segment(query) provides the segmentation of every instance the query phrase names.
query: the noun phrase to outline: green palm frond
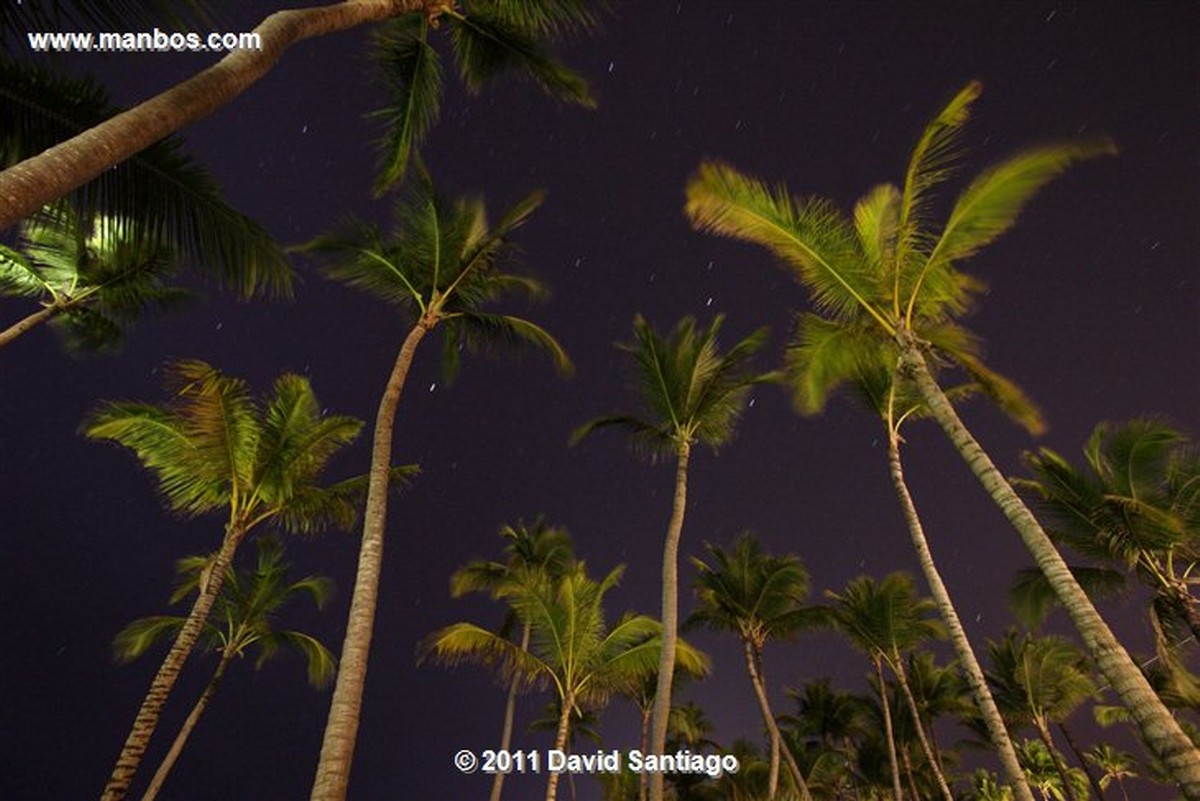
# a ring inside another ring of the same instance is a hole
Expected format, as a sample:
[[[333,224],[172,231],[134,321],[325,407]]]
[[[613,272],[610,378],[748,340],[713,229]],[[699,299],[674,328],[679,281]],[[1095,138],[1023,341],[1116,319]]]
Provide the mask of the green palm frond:
[[[27,256],[19,251],[0,244],[0,296],[19,297],[37,297],[51,292],[51,284],[43,278]]]
[[[411,14],[398,17],[384,24],[377,34],[373,53],[391,94],[390,104],[372,115],[383,120],[386,132],[380,144],[381,156],[375,192],[380,193],[404,178],[411,159],[439,118],[442,88],[442,72],[439,55],[428,39],[430,24],[425,14]]]
[[[685,211],[694,226],[700,230],[761,245],[798,273],[799,280],[809,287],[817,309],[842,318],[867,313],[890,335],[895,331],[877,301],[878,276],[868,268],[858,244],[854,228],[829,201],[815,198],[802,201],[793,200],[783,186],[772,190],[764,183],[717,162],[704,162],[687,185]]]
[[[516,25],[508,18],[488,14],[483,5],[477,5],[468,14],[454,17],[450,37],[461,79],[470,93],[477,94],[485,84],[503,74],[510,73],[533,80],[549,95],[559,100],[592,109],[596,104],[586,80],[555,58],[543,37]]]
[[[520,351],[533,347],[548,354],[560,374],[566,376],[573,373],[574,368],[564,348],[550,333],[533,322],[511,315],[474,312],[461,314],[451,319],[452,325],[447,328],[447,342],[455,345],[460,344],[470,353],[505,351]],[[453,378],[452,371],[447,377]]]
[[[830,396],[845,384],[862,384],[871,398],[871,406],[874,411],[883,411],[887,386],[877,387],[876,377],[880,375],[883,384],[890,384],[889,376],[895,372],[896,354],[888,342],[880,340],[871,329],[837,322],[813,313],[803,313],[797,317],[796,335],[786,349],[784,374],[791,391],[794,406],[802,414],[811,416],[822,412]]]
[[[212,176],[182,152],[180,139],[171,137],[147,149],[69,194],[66,201],[85,224],[103,216],[123,221],[125,238],[157,247],[170,246],[194,269],[247,297],[258,294],[291,295],[293,273],[282,251],[259,225],[224,201]],[[43,68],[0,59],[0,130],[0,164],[9,165],[36,154],[113,116],[119,109],[111,104],[105,92],[92,81],[63,78],[47,73]]]
[[[325,689],[335,677],[337,664],[335,657],[320,641],[302,632],[289,630],[280,632],[277,636],[281,643],[301,654],[305,660],[307,668],[307,677],[311,686],[318,689]],[[256,662],[256,667],[260,667],[268,657],[267,652],[264,648]]]
[[[486,9],[487,14],[520,30],[540,33],[555,38],[575,33],[596,31],[601,25],[603,16],[609,9],[609,3],[590,0],[470,0],[464,5],[469,16],[478,8]]]
[[[919,595],[911,575],[898,570],[889,574],[878,582],[868,576],[860,576],[850,581],[841,593],[826,591],[825,596],[834,602],[828,609],[829,620],[858,647],[868,653],[876,653],[887,658],[895,651],[904,651],[927,639],[945,637],[944,625],[935,617],[936,607],[931,599]]]
[[[186,619],[178,616],[153,616],[138,619],[130,623],[117,634],[113,644],[114,655],[119,663],[127,663],[139,657],[155,646],[173,639],[182,627]]]
[[[1010,630],[1001,641],[988,641],[991,670],[986,673],[998,706],[1013,720],[1029,720],[1037,716],[1048,721],[1063,720],[1077,707],[1097,692],[1084,656],[1075,645],[1065,638],[1053,635],[1036,637]]]
[[[901,193],[894,185],[882,184],[872,189],[857,202],[853,215],[855,230],[866,260],[884,278],[894,262],[900,223],[900,213]]]
[[[462,622],[453,624],[438,631],[421,643],[418,662],[434,659],[440,664],[452,667],[465,662],[496,669],[506,683],[514,681],[527,688],[541,686],[553,679],[553,668],[533,653],[524,651],[507,639],[474,624]]]
[[[250,490],[253,484],[254,461],[257,453],[261,429],[256,425],[258,410],[245,381],[225,375],[207,363],[197,360],[180,360],[170,365],[167,372],[169,385],[174,387],[176,393],[175,408],[184,418],[193,460],[212,474],[228,479],[233,497]]]

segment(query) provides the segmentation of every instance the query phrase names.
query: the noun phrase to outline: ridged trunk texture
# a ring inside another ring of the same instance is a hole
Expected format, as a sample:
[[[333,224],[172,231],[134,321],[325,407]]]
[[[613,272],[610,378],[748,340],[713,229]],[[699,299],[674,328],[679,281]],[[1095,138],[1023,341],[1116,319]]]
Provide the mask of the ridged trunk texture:
[[[391,465],[394,424],[403,388],[418,345],[429,329],[423,320],[412,328],[402,343],[377,411],[360,552],[346,631],[338,666],[337,677],[311,797],[315,801],[343,801],[346,796],[359,722],[381,570]]]
[[[899,682],[900,688],[910,712],[922,751],[934,773],[937,783],[945,801],[955,801],[946,781],[944,772],[931,746],[922,721],[918,706],[911,690],[903,664],[903,660],[898,650],[894,650],[894,671]]]
[[[964,671],[974,701],[979,710],[1008,782],[1015,794],[1015,801],[1034,801],[1034,796],[1021,767],[1003,719],[987,684],[986,679],[932,555],[921,521],[905,480],[897,435],[893,433],[889,439],[889,464],[891,477],[921,569],[941,617],[946,624],[954,650]]]
[[[1189,801],[1200,801],[1200,751],[1192,744],[1123,647],[1119,643],[1073,576],[1059,553],[1036,519],[959,418],[953,407],[933,378],[922,353],[911,332],[901,331],[898,336],[901,352],[901,369],[907,377],[914,381],[930,411],[989,495],[1013,525],[1077,629],[1089,655],[1128,709],[1149,749],[1160,759]]]
[[[561,751],[565,749],[568,737],[570,713],[575,702],[574,696],[569,693],[564,699],[559,722],[556,732],[555,749]],[[545,801],[555,801],[557,793],[557,787],[559,779],[559,773],[550,770],[547,786]]]
[[[0,227],[1,231],[174,132],[229,103],[271,69],[286,49],[299,41],[416,11],[432,4],[427,0],[350,0],[321,7],[285,10],[270,15],[254,30],[261,36],[262,50],[241,50],[230,53],[211,67],[144,102],[72,138],[0,172]]]
[[[229,524],[220,548],[212,564],[207,582],[198,596],[186,620],[154,678],[138,712],[129,734],[102,795],[102,801],[118,801],[125,797],[161,715],[162,710],[184,664],[194,647],[223,584],[237,548],[247,533],[242,524]]]
[[[685,441],[680,444],[678,452],[672,512],[664,544],[662,570],[662,643],[652,717],[650,753],[659,754],[664,753],[669,719],[678,630],[678,553],[686,507],[688,469],[691,443]],[[650,801],[663,801],[665,776],[660,771],[650,777]]]
[[[759,708],[771,739],[771,758],[768,791],[768,799],[774,799],[777,792],[781,755],[788,762],[789,771],[802,801],[812,801],[810,792],[797,763],[790,751],[782,741],[782,737],[769,702],[763,669],[761,652],[750,641],[743,641],[745,662]]]
[[[887,740],[888,754],[893,782],[894,801],[903,801],[899,767],[889,701],[887,695],[887,688],[883,671],[883,659],[881,654],[872,654],[871,657],[878,686],[880,704],[885,726],[885,736]]]
[[[154,801],[198,722],[206,710],[220,683],[223,676],[235,653],[231,651],[223,653],[216,669],[207,686],[189,714],[142,797],[142,801]]]
[[[507,695],[501,740],[499,747],[499,751],[508,751],[510,747],[512,731],[514,722],[516,701],[519,684],[518,680],[514,678],[510,685]],[[505,774],[505,771],[497,771],[494,777],[490,794],[489,801],[500,801]],[[527,653],[531,636],[531,624],[525,620],[522,628],[521,651]]]

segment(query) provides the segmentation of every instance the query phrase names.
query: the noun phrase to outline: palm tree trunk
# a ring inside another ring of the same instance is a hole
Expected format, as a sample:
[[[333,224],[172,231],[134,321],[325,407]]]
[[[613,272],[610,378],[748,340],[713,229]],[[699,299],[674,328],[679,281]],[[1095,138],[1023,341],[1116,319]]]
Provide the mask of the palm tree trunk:
[[[901,690],[911,714],[921,748],[934,773],[938,784],[946,801],[955,801],[946,781],[943,769],[931,747],[923,725],[919,709],[908,682],[906,672],[903,667],[903,662],[898,650],[893,650],[893,656],[895,661],[892,666],[900,685]]]
[[[1076,792],[1074,784],[1071,780],[1065,758],[1054,742],[1045,720],[1035,714],[1033,722],[1040,738],[1047,750],[1063,783],[1064,791],[1071,801],[1086,801],[1086,798],[1081,800]]]
[[[648,708],[642,712],[641,721],[641,734],[639,746],[643,754],[649,753],[649,740],[650,720],[652,709]],[[638,801],[646,801],[648,794],[648,775],[645,771],[639,772],[638,781],[639,788],[638,793]]]
[[[894,801],[902,801],[903,797],[901,787],[901,782],[889,702],[887,694],[882,665],[882,656],[878,654],[872,654],[871,656],[876,676],[881,707],[884,720],[889,760],[893,781]]]
[[[56,305],[49,305],[29,315],[15,323],[0,333],[0,350],[25,333],[39,325],[48,321],[63,311],[63,307]]]
[[[156,771],[141,801],[154,801],[194,728],[205,711],[215,693],[228,666],[236,654],[233,650],[224,651],[216,669],[208,684],[179,731],[167,754]]]
[[[676,653],[678,625],[678,553],[686,507],[687,475],[690,453],[690,443],[686,441],[679,444],[672,514],[669,522],[663,553],[662,576],[662,643],[652,717],[651,736],[651,753],[660,754],[664,753],[671,705],[671,695]],[[655,772],[650,778],[650,801],[663,801],[665,776],[660,772]]]
[[[1128,708],[1150,750],[1160,758],[1189,801],[1200,801],[1200,750],[1193,745],[1103,620],[1036,519],[965,426],[932,376],[912,333],[903,329],[897,336],[901,349],[901,371],[914,381],[929,409],[986,491],[1016,529],[1073,622],[1094,662]]]
[[[243,524],[239,522],[228,526],[220,549],[213,562],[207,583],[202,585],[201,590],[186,620],[154,678],[138,712],[129,734],[102,795],[102,801],[119,801],[125,797],[161,715],[161,711],[185,662],[195,645],[226,577],[237,548],[247,533]]]
[[[917,801],[921,801],[921,796],[915,783],[915,777],[911,759],[907,748],[900,751],[900,756],[903,766],[905,776],[907,779],[909,790],[913,798]]]
[[[1081,768],[1084,772],[1092,788],[1100,801],[1105,798],[1105,794],[1089,765],[1082,751],[1079,747],[1070,731],[1063,722],[1057,722],[1057,728],[1063,736]]]
[[[771,756],[768,798],[773,799],[777,792],[781,752],[787,761],[793,781],[803,801],[812,801],[811,795],[799,767],[790,751],[782,742],[782,737],[773,713],[770,707],[762,665],[762,654],[752,642],[744,641],[744,652],[747,668],[764,722],[768,729],[771,745]]]
[[[209,68],[146,101],[62,143],[0,172],[0,232],[8,227],[158,141],[227,104],[268,72],[291,45],[306,39],[344,30],[442,4],[436,0],[350,0],[319,7],[279,11],[267,17],[255,30],[261,38],[261,48],[234,51]]]
[[[410,330],[400,349],[377,411],[360,553],[346,631],[338,667],[336,682],[311,796],[314,801],[342,801],[346,796],[360,714],[379,586],[391,465],[394,422],[403,389],[417,346],[433,324],[423,319]]]
[[[568,737],[570,716],[574,702],[574,697],[572,693],[568,692],[566,697],[562,699],[562,709],[555,739],[555,749],[561,751],[565,749]],[[545,801],[555,801],[559,776],[558,772],[550,771],[548,781]]]
[[[890,430],[888,455],[891,477],[920,566],[942,619],[946,623],[955,652],[964,670],[973,698],[979,710],[1008,782],[1014,791],[1016,801],[1035,801],[998,708],[987,684],[983,670],[975,654],[934,560],[912,497],[905,481],[897,432]]]
[[[508,752],[511,742],[511,738],[515,715],[516,698],[519,684],[515,678],[509,688],[505,709],[505,713],[499,750]],[[499,801],[506,772],[497,771],[494,776],[489,801]],[[525,620],[522,631],[521,648],[522,652],[527,652],[531,635],[531,624]]]

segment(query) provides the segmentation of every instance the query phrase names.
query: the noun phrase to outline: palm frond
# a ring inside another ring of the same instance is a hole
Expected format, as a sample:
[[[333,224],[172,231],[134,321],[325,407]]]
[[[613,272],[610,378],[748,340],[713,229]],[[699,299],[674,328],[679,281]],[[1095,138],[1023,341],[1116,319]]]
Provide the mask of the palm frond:
[[[843,385],[868,382],[878,373],[889,375],[893,372],[895,358],[888,364],[886,345],[869,329],[837,322],[812,313],[803,313],[797,317],[796,336],[786,349],[784,374],[790,389],[794,406],[802,414],[811,416],[822,412],[830,396]],[[872,398],[872,410],[881,411],[883,397]]]
[[[1009,605],[1015,616],[1023,623],[1031,628],[1040,626],[1053,608],[1059,603],[1057,596],[1042,571],[1037,568],[1025,568],[1017,572],[1017,577],[1009,591]],[[1127,588],[1126,580],[1123,574],[1115,570],[1085,566],[1070,566],[1070,570],[1076,581],[1093,601],[1117,597]]]
[[[0,244],[0,296],[19,297],[37,297],[48,294],[50,287],[47,281],[40,276],[38,271],[27,257],[19,251]]]
[[[430,24],[425,14],[408,14],[397,17],[381,26],[374,42],[374,53],[391,95],[389,105],[372,115],[384,121],[385,133],[380,143],[380,164],[375,189],[377,195],[404,179],[411,158],[440,116],[442,81],[440,58],[428,39]]]
[[[469,17],[477,7],[485,9],[490,16],[520,30],[556,38],[579,32],[593,32],[602,25],[602,15],[609,11],[609,3],[590,0],[469,0],[464,4]]]
[[[152,616],[138,619],[130,623],[117,634],[113,643],[114,656],[119,663],[127,663],[137,658],[158,644],[167,642],[178,634],[187,618],[176,616]]]
[[[867,267],[858,246],[855,231],[830,202],[820,199],[794,201],[782,186],[774,190],[726,165],[716,162],[704,162],[687,184],[685,212],[698,230],[762,245],[798,273],[802,281],[811,289],[814,302],[819,309],[838,317],[852,317],[858,314],[869,314],[889,335],[895,330],[877,303],[877,275]]]
[[[434,633],[420,644],[418,652],[418,663],[431,659],[450,667],[466,662],[497,669],[506,684],[515,680],[522,686],[531,687],[542,685],[553,679],[553,671],[551,666],[531,652],[522,650],[510,641],[476,625],[468,623],[455,623]]]
[[[512,315],[477,312],[464,313],[452,319],[452,326],[456,331],[457,337],[470,353],[524,350],[533,347],[548,354],[560,374],[566,376],[573,373],[574,367],[564,348],[550,333],[533,322]]]
[[[312,636],[299,631],[287,630],[274,635],[280,642],[301,654],[306,662],[308,682],[316,689],[325,689],[336,675],[337,663],[335,658],[328,648]],[[256,662],[256,667],[260,667],[265,660],[267,652],[264,648]]]
[[[559,100],[592,109],[596,104],[585,79],[556,59],[537,34],[512,24],[511,17],[492,16],[481,6],[474,6],[470,14],[455,17],[451,33],[451,41],[462,81],[470,93],[478,93],[484,84],[505,73],[513,73],[533,80],[549,95]]]

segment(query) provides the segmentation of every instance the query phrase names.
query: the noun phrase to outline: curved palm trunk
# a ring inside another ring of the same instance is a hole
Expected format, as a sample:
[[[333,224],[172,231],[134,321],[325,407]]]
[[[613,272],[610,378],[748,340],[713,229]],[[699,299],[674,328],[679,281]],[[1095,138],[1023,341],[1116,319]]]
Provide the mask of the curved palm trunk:
[[[160,717],[163,706],[199,636],[223,584],[238,546],[246,535],[246,528],[240,522],[228,526],[220,549],[213,562],[207,583],[203,586],[186,620],[154,678],[138,712],[129,734],[102,795],[103,801],[118,801],[126,795]]]
[[[255,30],[261,37],[261,49],[236,50],[203,71],[152,98],[72,138],[0,172],[0,231],[6,228],[174,132],[229,103],[271,69],[287,48],[300,41],[438,5],[431,0],[349,0],[321,7],[285,10],[269,15]]]
[[[515,678],[509,689],[505,709],[505,713],[499,750],[508,752],[511,742],[511,738],[515,715],[515,710],[518,682]],[[490,801],[500,801],[505,772],[497,771],[493,780],[490,796]],[[531,635],[531,625],[528,620],[524,622],[522,631],[521,652],[527,652]]]
[[[1074,623],[1092,659],[1129,710],[1150,750],[1160,758],[1189,801],[1200,801],[1200,750],[1193,745],[1103,620],[1038,522],[963,423],[934,379],[911,332],[903,331],[897,336],[901,349],[901,368],[916,384],[924,401],[964,460],[993,500],[1013,525]]]
[[[148,788],[143,796],[141,801],[154,801],[197,723],[205,711],[217,689],[226,670],[235,654],[232,650],[223,653],[216,669],[204,691],[189,714],[166,755],[154,775]]]
[[[893,782],[894,801],[902,801],[903,797],[901,787],[901,782],[889,701],[887,695],[882,663],[882,655],[872,653],[871,657],[876,676],[881,707],[884,720],[889,760]]]
[[[750,641],[743,641],[746,666],[764,722],[768,729],[771,746],[771,756],[768,793],[768,798],[773,799],[777,792],[781,752],[786,760],[794,783],[803,801],[812,801],[811,795],[797,763],[790,751],[782,742],[782,737],[769,703],[762,666],[761,652]]]
[[[660,754],[665,751],[677,642],[678,620],[678,551],[686,508],[687,474],[690,455],[690,443],[685,441],[679,445],[672,513],[669,523],[663,553],[662,576],[662,643],[652,717],[650,753]],[[650,779],[650,801],[663,801],[665,776],[660,772],[655,772]]]
[[[15,323],[0,333],[0,349],[5,347],[25,333],[41,324],[49,321],[63,311],[63,307],[56,305],[49,305],[29,315]]]
[[[342,801],[346,795],[359,720],[380,577],[390,474],[394,423],[401,395],[417,346],[432,325],[422,320],[410,330],[399,351],[377,412],[360,553],[346,631],[338,667],[337,677],[311,797],[315,801]]]
[[[563,700],[561,713],[555,740],[555,749],[562,751],[566,746],[569,729],[569,719],[574,702],[574,695],[569,692]],[[559,778],[559,773],[550,770],[545,801],[555,801],[557,792],[557,786]]]
[[[906,673],[903,667],[903,662],[898,650],[893,650],[893,656],[895,660],[892,666],[899,682],[900,688],[910,712],[922,751],[933,771],[940,789],[946,801],[954,801],[954,797],[949,788],[941,765],[931,746],[922,721],[918,706],[909,685]]]
[[[987,684],[986,679],[934,560],[913,500],[905,481],[897,433],[890,432],[888,457],[891,477],[920,566],[942,619],[946,623],[955,652],[964,670],[971,693],[987,729],[990,739],[1000,761],[1007,781],[1014,791],[1016,801],[1035,801],[999,710]]]

